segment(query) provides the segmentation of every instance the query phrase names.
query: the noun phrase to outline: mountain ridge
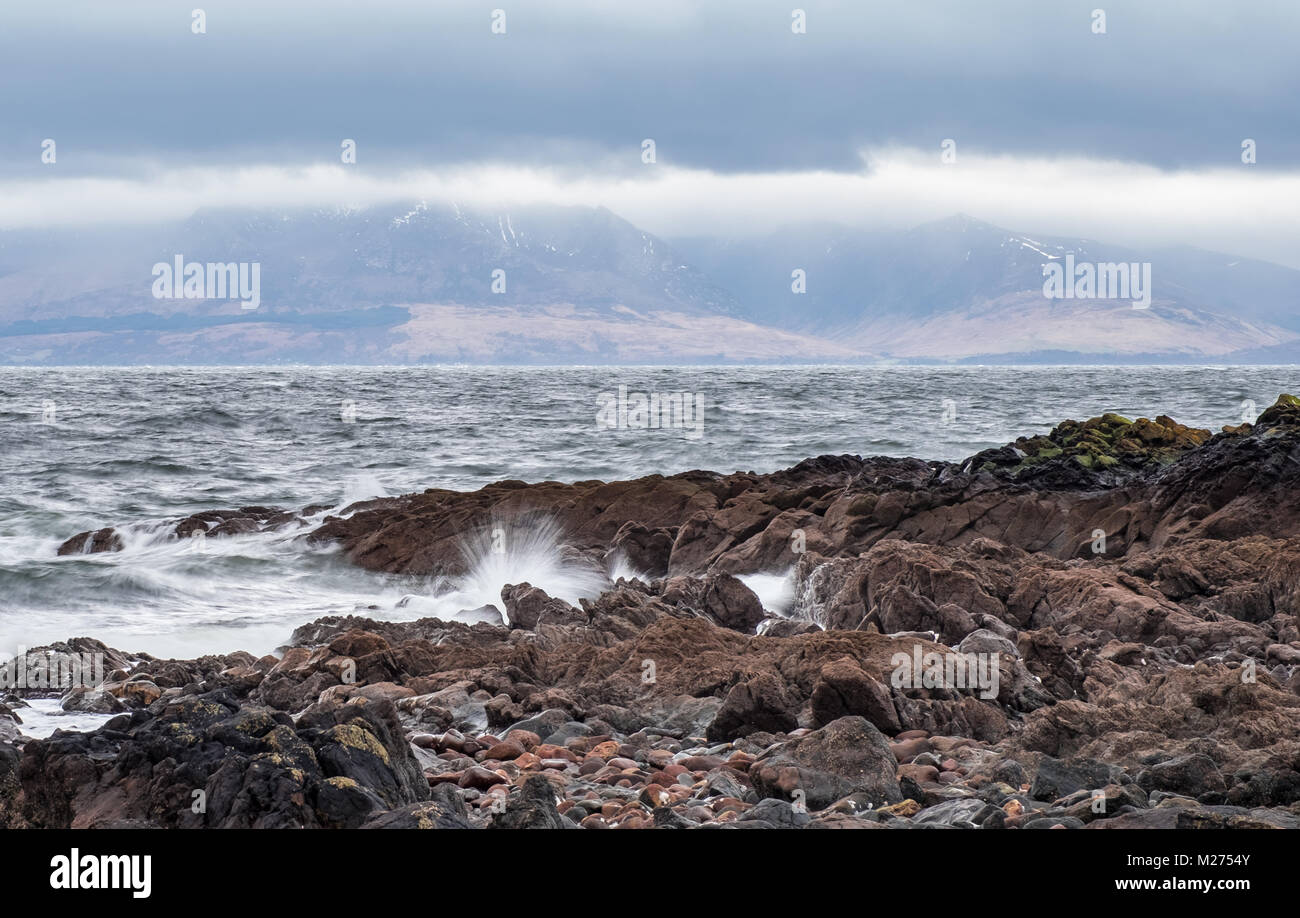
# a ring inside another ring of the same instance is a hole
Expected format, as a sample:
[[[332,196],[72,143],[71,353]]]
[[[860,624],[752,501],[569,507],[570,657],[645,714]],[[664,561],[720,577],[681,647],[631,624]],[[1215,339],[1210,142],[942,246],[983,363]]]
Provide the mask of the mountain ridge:
[[[1184,247],[1144,252],[1091,240],[1011,231],[961,213],[900,231],[862,231],[836,224],[794,225],[750,238],[684,237],[665,241],[602,207],[533,206],[485,210],[422,200],[367,208],[200,210],[184,221],[144,226],[0,233],[0,362],[11,364],[104,363],[345,363],[936,362],[1277,362],[1300,354],[1300,270]],[[1081,262],[1151,263],[1154,289],[1149,310],[1121,300],[1053,300],[1043,293],[1043,264],[1068,256]],[[157,298],[149,269],[177,258],[200,266],[255,262],[260,268],[260,306],[250,313],[235,298]],[[803,270],[806,292],[795,292],[796,271]]]

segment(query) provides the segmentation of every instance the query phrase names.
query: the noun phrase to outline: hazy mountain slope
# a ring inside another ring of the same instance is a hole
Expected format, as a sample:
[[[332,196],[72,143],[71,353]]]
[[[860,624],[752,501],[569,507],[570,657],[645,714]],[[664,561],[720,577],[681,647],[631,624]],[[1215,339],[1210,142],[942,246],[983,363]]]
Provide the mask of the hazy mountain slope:
[[[1300,336],[1271,326],[1263,326],[1154,300],[1152,308],[1138,310],[1123,302],[1088,300],[1053,301],[1047,304],[1037,292],[1010,294],[961,310],[917,318],[886,315],[867,320],[842,340],[899,357],[945,361],[963,359],[989,360],[1038,355],[1055,363],[1068,353],[1084,357],[1127,357],[1158,361],[1165,358],[1217,359],[1269,342],[1300,341]]]
[[[183,254],[187,261],[261,263],[262,309],[271,314],[288,311],[325,312],[415,302],[440,302],[524,306],[579,302],[591,307],[672,308],[689,313],[734,314],[737,304],[661,241],[602,208],[528,208],[496,214],[472,213],[456,206],[434,207],[418,202],[412,206],[302,212],[203,211],[181,224],[106,230],[0,234],[0,321],[183,311],[192,314],[223,314],[238,310],[238,305],[220,301],[182,302],[153,298],[151,267]],[[505,291],[492,291],[493,270],[505,271]]]
[[[420,203],[400,207],[306,212],[201,212],[183,223],[169,226],[0,234],[0,360],[17,363],[254,362],[556,361],[853,360],[866,356],[853,347],[761,327],[738,317],[739,304],[660,240],[601,208],[532,207],[490,214]],[[153,296],[153,266],[180,255],[188,262],[255,262],[260,266],[261,306],[245,310],[236,299],[166,299]]]
[[[831,225],[792,227],[756,239],[680,239],[671,245],[602,208],[524,207],[491,213],[417,203],[357,210],[203,211],[177,224],[0,233],[0,361],[8,363],[473,362],[552,362],[853,361],[883,358],[920,361],[1278,361],[1300,352],[1300,270],[1188,248],[1141,252],[1093,241],[1016,233],[961,215],[898,232],[867,232]],[[1052,300],[1043,295],[1043,264],[1077,262],[1151,262],[1151,308],[1136,311],[1128,300]],[[260,306],[245,310],[237,299],[155,298],[153,268],[180,255],[188,262],[257,263],[260,271]],[[791,290],[794,270],[806,272],[806,293]]]
[[[897,358],[948,360],[981,357],[1075,354],[1182,358],[1211,357],[1283,346],[1300,339],[1300,270],[1188,248],[1140,252],[1094,241],[1017,233],[960,215],[897,233],[864,233],[837,226],[794,227],[748,241],[676,240],[700,268],[736,294],[754,320],[825,336]],[[1153,297],[1150,309],[1134,310],[1130,302],[1115,300],[1056,300],[1043,296],[1043,264],[1070,256],[1078,262],[1151,262]],[[807,293],[791,292],[791,270],[807,271]]]

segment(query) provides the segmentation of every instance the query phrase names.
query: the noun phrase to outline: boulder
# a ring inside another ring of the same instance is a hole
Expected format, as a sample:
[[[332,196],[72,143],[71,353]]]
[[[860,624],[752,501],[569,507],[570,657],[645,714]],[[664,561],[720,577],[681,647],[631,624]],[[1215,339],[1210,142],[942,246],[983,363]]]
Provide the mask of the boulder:
[[[708,729],[707,736],[712,741],[736,739],[756,732],[783,733],[797,728],[797,709],[776,677],[767,673],[760,674],[731,688]]]
[[[895,774],[897,763],[883,734],[862,716],[850,716],[841,718],[802,737],[778,745],[760,756],[750,768],[749,775],[759,796],[802,802],[810,810],[823,809],[848,794],[862,794],[876,806],[898,803],[903,799]]]
[[[555,790],[546,777],[532,776],[510,797],[503,812],[495,815],[488,827],[496,829],[567,829],[567,824],[557,809]]]

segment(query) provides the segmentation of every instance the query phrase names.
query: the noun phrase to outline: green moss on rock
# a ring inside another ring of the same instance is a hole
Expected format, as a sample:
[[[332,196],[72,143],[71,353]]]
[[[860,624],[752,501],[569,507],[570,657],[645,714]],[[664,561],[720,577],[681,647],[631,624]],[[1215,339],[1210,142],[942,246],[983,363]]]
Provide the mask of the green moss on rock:
[[[390,763],[388,752],[372,733],[355,719],[347,724],[338,725],[330,729],[327,734],[328,738],[350,748],[371,753],[383,761],[386,765]]]
[[[1287,394],[1281,394],[1275,403],[1263,412],[1255,421],[1254,430],[1263,431],[1265,436],[1276,436],[1290,429],[1300,428],[1300,397]]]
[[[1057,459],[1072,459],[1083,468],[1096,471],[1125,467],[1134,468],[1171,463],[1187,451],[1203,444],[1212,436],[1210,431],[1183,425],[1166,416],[1133,420],[1114,412],[1081,422],[1070,420],[1064,421],[1046,435],[1020,438],[1010,445],[1025,457],[1008,471],[1015,475],[1026,469]]]

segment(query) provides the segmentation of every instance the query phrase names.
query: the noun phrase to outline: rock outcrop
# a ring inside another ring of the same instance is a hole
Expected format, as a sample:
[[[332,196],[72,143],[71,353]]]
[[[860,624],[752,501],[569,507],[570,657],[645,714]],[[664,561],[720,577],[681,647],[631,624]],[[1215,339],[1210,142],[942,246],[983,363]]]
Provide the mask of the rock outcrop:
[[[168,661],[79,638],[48,650],[105,654],[105,683],[94,688],[15,690],[0,703],[0,821],[11,826],[558,828],[812,828],[946,826],[983,828],[1300,827],[1300,400],[1285,395],[1254,423],[1212,434],[1160,418],[1074,421],[957,463],[826,455],[770,475],[693,473],[623,482],[499,483],[469,494],[438,490],[365,502],[335,516],[254,508],[173,520],[161,537],[213,537],[290,527],[373,571],[458,577],[473,560],[464,543],[487,526],[551,525],[575,564],[620,575],[574,605],[528,583],[505,584],[499,616],[476,623],[325,616],[298,628],[275,657],[238,653]],[[33,739],[22,734],[26,697],[57,694],[64,709],[104,717],[98,730]],[[795,601],[783,614],[766,608],[741,575],[788,572]],[[121,550],[123,535],[112,527],[72,536],[59,553]]]

